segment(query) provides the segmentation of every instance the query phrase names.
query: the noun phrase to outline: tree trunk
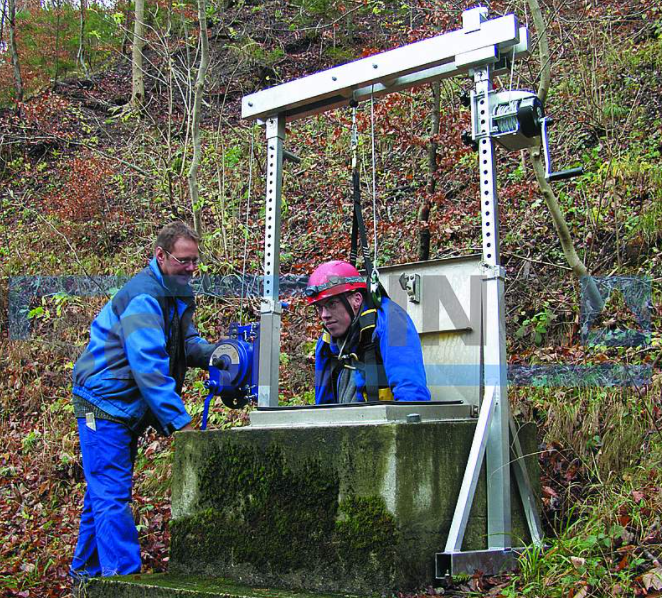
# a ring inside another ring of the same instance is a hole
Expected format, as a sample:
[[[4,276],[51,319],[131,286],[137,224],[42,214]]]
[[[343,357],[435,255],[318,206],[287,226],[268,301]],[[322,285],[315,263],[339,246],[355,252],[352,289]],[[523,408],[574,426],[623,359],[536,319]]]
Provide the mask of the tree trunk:
[[[538,34],[538,45],[541,68],[540,80],[537,95],[544,106],[549,89],[551,80],[551,68],[549,48],[547,32],[547,27],[538,0],[527,0],[528,5],[531,12],[533,22]]]
[[[174,100],[173,59],[171,48],[172,10],[172,0],[170,0],[168,8],[166,33],[165,36],[165,43],[167,59],[168,77],[168,114],[166,136],[167,151],[166,166],[166,170],[168,182],[168,192],[169,200],[174,216],[178,211],[175,204],[173,184],[173,151],[172,136]]]
[[[545,179],[544,166],[544,162],[541,149],[536,148],[531,150],[530,155],[532,166],[542,194],[553,220],[555,228],[567,262],[573,272],[578,278],[584,276],[588,275],[588,271],[583,262],[576,253],[570,232],[561,209],[550,185]]]
[[[188,181],[193,213],[194,227],[197,233],[201,236],[202,230],[201,208],[199,204],[199,189],[197,177],[202,151],[200,133],[200,121],[206,76],[209,62],[209,52],[206,15],[206,0],[198,0],[198,11],[201,51],[200,60],[195,87],[195,94],[192,112],[192,139],[194,151],[188,175]]]
[[[78,62],[86,78],[90,79],[90,72],[87,64],[85,60],[85,50],[84,46],[85,38],[85,30],[86,12],[87,8],[86,4],[86,0],[80,0],[80,10],[79,33],[79,45],[77,57]]]
[[[17,110],[19,109],[19,105],[23,100],[24,91],[20,68],[19,59],[16,42],[16,29],[15,25],[16,7],[16,0],[8,0],[8,5],[9,15],[8,19],[9,29],[9,48],[12,64],[14,77],[14,81],[16,93],[16,100]]]
[[[55,67],[53,78],[53,89],[56,88],[59,77],[59,63],[60,41],[60,34],[62,11],[61,12],[62,4],[61,0],[55,0],[53,4],[56,10],[56,20],[55,43],[55,55],[54,59]]]
[[[531,163],[540,189],[548,209],[552,217],[563,252],[568,264],[577,278],[588,277],[586,288],[588,292],[591,311],[601,311],[604,306],[604,302],[596,285],[585,265],[576,252],[572,238],[563,213],[555,194],[549,182],[545,178],[544,165],[541,148],[537,148],[530,151]],[[540,83],[537,92],[538,97],[544,105],[549,89],[551,77],[550,57],[547,33],[547,29],[538,0],[527,0],[538,36],[538,44],[541,67]]]
[[[125,25],[123,29],[123,36],[121,48],[122,55],[128,58],[130,53],[129,45],[130,47],[132,44],[132,35],[131,31],[134,25],[132,22],[135,14],[131,9],[130,4],[127,0],[121,10],[124,16]]]
[[[4,39],[5,23],[8,10],[7,5],[7,0],[1,0],[0,9],[0,48],[3,48],[4,43]]]
[[[131,108],[138,111],[143,109],[145,97],[143,69],[144,28],[144,22],[145,0],[135,0],[135,13],[134,30],[132,48],[132,87]]]
[[[422,201],[418,211],[419,231],[419,243],[418,260],[424,261],[429,259],[430,249],[430,241],[429,218],[431,206],[430,203],[430,197],[434,194],[436,187],[437,155],[438,143],[436,139],[439,133],[440,115],[440,84],[438,81],[431,84],[432,96],[430,142],[428,148],[428,179],[426,195]]]

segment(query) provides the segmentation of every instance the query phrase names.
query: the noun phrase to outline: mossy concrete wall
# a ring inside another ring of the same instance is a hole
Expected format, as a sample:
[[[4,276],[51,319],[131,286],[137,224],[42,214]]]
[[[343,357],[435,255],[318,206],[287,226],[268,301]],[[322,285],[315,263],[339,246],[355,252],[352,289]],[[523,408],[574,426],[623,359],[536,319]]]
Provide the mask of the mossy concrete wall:
[[[409,589],[434,583],[434,554],[444,549],[475,427],[473,420],[398,424],[354,425],[281,429],[242,428],[223,431],[178,433],[173,474],[170,572],[177,574],[218,576],[244,584],[335,592],[368,593]],[[486,483],[482,475],[464,541],[464,549],[478,549],[486,547]],[[516,542],[528,537],[520,503],[513,488],[513,534]],[[521,440],[535,453],[535,428],[525,430]]]

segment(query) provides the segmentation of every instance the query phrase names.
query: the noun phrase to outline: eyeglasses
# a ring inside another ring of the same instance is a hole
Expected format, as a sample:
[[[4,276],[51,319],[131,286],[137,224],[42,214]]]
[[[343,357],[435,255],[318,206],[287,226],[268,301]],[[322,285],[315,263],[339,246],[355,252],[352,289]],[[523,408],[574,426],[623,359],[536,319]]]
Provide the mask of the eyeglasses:
[[[314,305],[317,312],[320,316],[324,308],[326,308],[328,312],[336,309],[342,302],[340,298],[333,297],[321,303],[317,303]]]
[[[179,264],[183,266],[187,266],[192,265],[197,267],[199,262],[199,258],[185,258],[181,259],[175,256],[168,251],[162,248],[166,254]]]

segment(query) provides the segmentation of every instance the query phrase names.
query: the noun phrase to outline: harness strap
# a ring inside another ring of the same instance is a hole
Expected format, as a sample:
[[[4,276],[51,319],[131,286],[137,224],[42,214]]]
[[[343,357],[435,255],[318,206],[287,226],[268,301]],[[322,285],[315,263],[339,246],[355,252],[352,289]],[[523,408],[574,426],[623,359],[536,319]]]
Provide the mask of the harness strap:
[[[365,394],[368,401],[380,401],[380,388],[388,387],[388,381],[387,381],[378,345],[372,339],[372,335],[376,327],[377,319],[377,310],[373,307],[363,311],[359,317],[360,339],[359,347],[362,354],[362,358],[361,362],[357,362],[357,368],[363,371],[365,382]]]
[[[332,385],[334,397],[338,402],[337,389],[337,382],[342,368],[362,371],[365,382],[364,396],[368,402],[386,401],[393,401],[394,399],[384,368],[378,343],[372,340],[372,335],[376,327],[377,319],[377,311],[374,307],[365,310],[360,314],[358,322],[359,330],[359,340],[358,355],[354,353],[349,354],[340,359],[336,357],[332,366]],[[328,332],[324,332],[322,337],[324,342],[330,343],[331,339]]]
[[[350,257],[350,263],[355,266],[358,253],[358,243],[360,237],[361,248],[367,275],[367,279],[370,280],[372,274],[373,266],[369,251],[367,240],[367,234],[362,214],[360,186],[360,179],[358,167],[354,167],[352,175],[353,187],[353,218]]]
[[[363,336],[366,331],[371,331],[370,333],[371,335],[376,327],[377,317],[377,311],[374,307],[365,310],[360,314],[358,323],[359,329],[360,339],[363,339]]]
[[[176,390],[177,394],[181,395],[186,372],[186,359],[184,339],[184,332],[181,326],[181,321],[178,309],[177,297],[172,297],[168,299],[164,317],[166,324],[165,328],[166,342],[166,350],[169,356],[169,372],[176,382]],[[172,318],[170,318],[170,310],[172,310]]]

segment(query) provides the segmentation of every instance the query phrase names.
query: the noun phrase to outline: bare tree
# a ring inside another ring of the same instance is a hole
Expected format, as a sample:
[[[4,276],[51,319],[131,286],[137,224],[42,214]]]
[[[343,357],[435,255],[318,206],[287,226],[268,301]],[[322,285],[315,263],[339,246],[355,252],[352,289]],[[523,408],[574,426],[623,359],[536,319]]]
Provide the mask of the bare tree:
[[[59,68],[60,64],[59,60],[60,54],[60,40],[62,9],[62,0],[53,0],[53,6],[55,10],[56,17],[55,36],[55,52],[54,63],[53,88],[57,87],[57,83],[59,76]]]
[[[202,234],[202,211],[199,204],[198,170],[202,156],[202,142],[200,138],[200,115],[202,111],[202,99],[205,92],[205,82],[209,65],[209,41],[207,37],[207,5],[205,0],[198,0],[198,18],[200,30],[200,63],[198,67],[198,76],[195,82],[195,98],[193,102],[193,112],[191,126],[191,135],[193,139],[193,157],[188,173],[188,184],[191,197],[191,204],[193,208],[193,224],[197,233]]]
[[[24,92],[17,47],[16,42],[16,25],[15,21],[16,13],[16,0],[8,0],[9,48],[13,69],[16,97],[17,108],[22,101]]]
[[[87,0],[80,0],[80,9],[79,32],[79,45],[77,57],[77,60],[85,75],[89,80],[90,76],[90,72],[85,59],[85,49],[84,45],[85,41],[85,27],[87,7]]]
[[[135,13],[131,9],[130,3],[128,0],[117,5],[123,15],[125,25],[123,28],[121,51],[122,55],[128,58],[129,56],[129,48],[132,44],[133,39],[132,30],[134,24],[132,23]]]
[[[140,111],[144,107],[145,94],[143,70],[144,26],[145,0],[135,0],[135,13],[134,30],[132,48],[132,93],[130,105],[132,109]]]
[[[193,213],[195,230],[201,235],[202,229],[201,209],[199,203],[199,187],[197,178],[202,152],[200,133],[200,121],[206,76],[209,63],[209,51],[206,14],[206,0],[198,0],[198,10],[200,45],[200,60],[195,87],[195,94],[192,112],[192,137],[194,152],[188,174],[188,181]]]
[[[4,36],[5,26],[7,11],[7,0],[3,0],[0,4],[0,49],[2,49],[4,45]]]
[[[568,264],[577,278],[588,276],[587,288],[592,309],[600,311],[604,305],[604,302],[596,285],[583,262],[576,252],[571,235],[562,210],[555,194],[550,184],[545,178],[545,169],[541,147],[537,147],[530,151],[531,162],[535,176],[548,209],[552,217],[565,258]],[[544,105],[549,90],[551,78],[551,66],[547,28],[538,0],[527,0],[538,37],[538,45],[541,68],[540,82],[537,92],[538,97]]]

